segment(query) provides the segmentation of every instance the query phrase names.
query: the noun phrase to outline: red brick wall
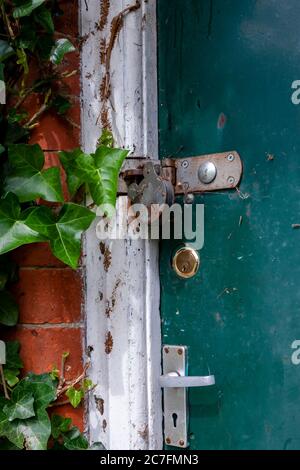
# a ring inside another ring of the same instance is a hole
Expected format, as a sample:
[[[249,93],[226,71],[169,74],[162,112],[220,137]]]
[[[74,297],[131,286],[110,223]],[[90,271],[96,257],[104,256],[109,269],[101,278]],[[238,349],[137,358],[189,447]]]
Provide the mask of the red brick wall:
[[[53,257],[47,244],[38,244],[23,247],[15,252],[14,257],[20,267],[18,284],[12,288],[18,300],[20,308],[20,322],[16,329],[7,332],[10,339],[18,339],[21,343],[21,356],[25,366],[25,370],[40,373],[51,370],[53,365],[60,367],[61,354],[66,351],[71,352],[66,364],[66,376],[67,380],[78,376],[82,371],[82,348],[84,335],[83,326],[83,294],[82,267],[77,272],[65,266]],[[39,125],[32,134],[31,143],[39,143],[46,152],[46,165],[50,166],[58,163],[56,151],[72,149],[80,144],[80,75],[79,71],[80,63],[79,51],[68,55],[61,66],[61,70],[76,71],[75,75],[58,84],[70,95],[73,105],[67,115],[68,120],[58,116],[53,112],[49,112],[41,117]],[[66,14],[56,21],[56,30],[61,33],[58,37],[68,37],[78,49],[78,5],[76,0],[60,0],[60,6]],[[76,410],[69,405],[56,408],[55,413],[64,414],[72,418],[74,423],[82,429],[83,425],[83,411],[82,407]],[[32,114],[38,106],[38,96],[32,98],[26,104]]]

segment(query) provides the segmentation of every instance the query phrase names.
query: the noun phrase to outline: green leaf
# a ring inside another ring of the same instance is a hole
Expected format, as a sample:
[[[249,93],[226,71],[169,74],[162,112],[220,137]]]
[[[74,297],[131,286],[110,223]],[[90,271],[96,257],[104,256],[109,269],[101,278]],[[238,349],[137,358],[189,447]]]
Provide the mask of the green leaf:
[[[5,152],[5,147],[4,146],[0,144],[0,155]]]
[[[59,371],[56,366],[53,366],[52,371],[51,369],[50,376],[53,381],[54,381],[58,379],[59,379],[60,373],[59,375]]]
[[[21,419],[21,420],[29,418],[35,416],[34,408],[33,407],[34,399],[32,394],[27,392],[28,391],[18,385],[13,391],[11,397],[10,403],[4,406],[3,411],[7,417],[9,421],[13,421],[16,419]]]
[[[9,341],[7,342],[6,343],[6,363],[4,367],[6,371],[6,369],[19,369],[23,368],[23,363],[20,357],[19,350],[20,352],[20,343],[17,341]]]
[[[43,152],[39,145],[14,144],[8,146],[8,153],[11,170],[9,175],[6,180],[5,188],[7,192],[12,192],[18,196],[20,202],[28,202],[40,197],[47,201],[56,202],[63,202],[63,197],[60,176],[60,171],[58,167],[53,167],[43,171],[45,160]]]
[[[32,230],[39,233],[49,239],[52,250],[55,256],[66,264],[76,269],[81,252],[81,235],[90,225],[95,218],[95,214],[86,208],[72,203],[70,203],[63,206],[58,217],[54,216],[50,209],[44,206],[39,207],[32,212],[26,222]]]
[[[27,57],[27,55],[24,49],[20,48],[21,49],[17,49],[17,58],[18,56],[17,64],[21,65],[23,67],[24,73],[26,76],[29,72],[29,67]]]
[[[29,16],[32,12],[46,1],[47,0],[15,0],[14,3],[16,7],[13,12],[13,14],[14,18],[18,18],[26,16]]]
[[[18,306],[12,295],[9,292],[5,291],[1,291],[0,294],[0,323],[6,326],[15,326],[18,320]]]
[[[86,379],[83,380],[83,384],[82,387],[84,391],[89,391],[94,385],[91,379],[86,378]]]
[[[60,95],[59,95],[55,97],[56,98],[52,101],[52,105],[56,110],[56,111],[59,115],[63,115],[64,114],[69,110],[71,106],[71,102],[66,98]]]
[[[44,6],[41,6],[35,11],[34,16],[35,21],[43,27],[45,31],[49,33],[53,33],[54,31],[54,25],[50,11]]]
[[[87,450],[88,448],[88,442],[86,438],[81,434],[78,428],[74,426],[69,432],[64,435],[64,445],[67,450]]]
[[[74,196],[77,191],[85,182],[82,178],[80,173],[77,168],[76,159],[83,154],[89,156],[86,154],[84,154],[80,148],[78,148],[68,152],[64,151],[59,152],[60,160],[67,174],[67,183],[70,194]]]
[[[75,51],[75,47],[73,45],[69,40],[65,38],[62,38],[55,41],[55,45],[53,47],[51,51],[50,57],[50,61],[54,64],[57,65],[61,64],[62,61],[65,55],[68,53]]]
[[[0,451],[6,450],[8,451],[17,450],[21,450],[13,444],[7,439],[5,438],[1,438],[0,441]]]
[[[27,450],[47,450],[48,443],[51,433],[51,425],[49,417],[47,411],[43,410],[37,410],[36,417],[30,418],[26,420],[17,420],[12,422],[11,424],[16,426],[17,435],[21,434],[25,442],[25,446]]]
[[[14,194],[10,193],[4,199],[0,200],[0,254],[3,254],[15,249],[22,245],[46,240],[46,238],[31,228],[27,224],[27,220],[31,213],[32,209],[28,209],[21,214],[21,208],[17,198]]]
[[[78,390],[73,387],[71,387],[67,390],[66,395],[69,399],[71,404],[74,408],[77,408],[80,404],[82,400],[84,397],[84,393],[81,389],[79,390]]]
[[[57,415],[52,415],[51,420],[51,432],[54,439],[58,439],[61,434],[68,432],[72,424],[72,420],[69,418],[65,418],[61,416]]]
[[[111,131],[107,129],[104,129],[101,136],[100,137],[98,142],[99,146],[105,146],[111,148],[115,147],[114,146],[114,140],[113,135]]]
[[[88,155],[77,149],[72,152],[60,152],[60,158],[65,170],[67,174],[67,182],[72,195],[84,182],[88,185],[89,190],[94,201],[97,205],[108,204],[115,206],[117,194],[118,178],[123,162],[128,154],[128,150],[116,149],[112,149],[105,146],[101,146],[97,149],[95,154]]]
[[[0,39],[0,62],[2,62],[6,60],[9,57],[14,54],[14,50],[7,41],[3,40]]]
[[[18,374],[19,376],[20,372],[18,369],[7,369],[5,366],[4,371],[4,376],[7,383],[11,388],[15,386],[19,381]]]
[[[56,397],[56,389],[55,382],[51,379],[50,374],[46,373],[46,374],[37,375],[30,372],[26,377],[26,378],[22,380],[18,386],[24,388],[28,393],[32,393],[34,397],[34,408],[36,412],[45,409],[51,402],[55,401]]]
[[[93,444],[86,450],[97,451],[99,451],[106,450],[106,449],[102,443],[98,442]]]

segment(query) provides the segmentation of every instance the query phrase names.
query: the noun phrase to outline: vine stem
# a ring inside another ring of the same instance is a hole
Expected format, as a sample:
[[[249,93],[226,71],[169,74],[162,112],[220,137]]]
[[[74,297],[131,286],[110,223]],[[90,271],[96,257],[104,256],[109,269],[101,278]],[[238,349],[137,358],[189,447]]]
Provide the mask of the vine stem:
[[[7,388],[5,379],[4,374],[3,366],[4,365],[0,364],[0,372],[2,385],[4,390],[4,394],[6,399],[10,400],[10,399]]]

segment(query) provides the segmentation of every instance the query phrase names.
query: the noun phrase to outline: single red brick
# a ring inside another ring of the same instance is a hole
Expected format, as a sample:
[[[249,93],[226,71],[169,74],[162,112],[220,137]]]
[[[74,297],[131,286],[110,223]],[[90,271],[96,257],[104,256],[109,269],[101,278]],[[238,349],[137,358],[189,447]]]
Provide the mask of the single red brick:
[[[78,328],[63,328],[57,327],[28,329],[20,326],[13,329],[8,329],[1,335],[6,340],[16,340],[20,342],[21,346],[21,350],[20,354],[24,365],[23,373],[32,372],[39,374],[51,371],[54,365],[60,370],[61,357],[64,352],[70,352],[69,356],[66,362],[65,373],[66,380],[72,380],[78,377],[83,371],[82,350],[82,329]]]
[[[39,269],[21,268],[19,271],[19,282],[11,288],[16,297],[19,305],[20,313],[20,317],[19,322],[25,324],[68,323],[79,322],[81,318],[81,308],[83,299],[82,292],[82,281],[80,271],[74,271],[70,269],[60,269],[56,268],[46,269]]]
[[[13,251],[11,256],[14,261],[21,267],[65,267],[65,265],[55,257],[53,255],[51,251],[50,247],[48,243],[35,243],[37,244],[32,244],[21,247],[17,250]]]

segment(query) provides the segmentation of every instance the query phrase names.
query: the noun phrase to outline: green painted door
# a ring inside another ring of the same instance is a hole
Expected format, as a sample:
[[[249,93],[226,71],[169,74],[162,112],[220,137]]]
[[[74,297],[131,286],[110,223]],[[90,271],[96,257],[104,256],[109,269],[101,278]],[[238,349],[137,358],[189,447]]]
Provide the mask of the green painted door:
[[[180,344],[189,346],[189,375],[216,375],[216,387],[190,390],[190,441],[192,449],[300,449],[300,371],[296,340],[300,339],[300,230],[296,229],[300,221],[300,117],[299,92],[291,87],[295,80],[300,80],[300,0],[158,0],[160,144],[161,157],[172,155],[179,158],[236,149],[244,162],[244,173],[240,191],[222,192],[197,196],[195,203],[205,203],[205,244],[201,252],[201,268],[196,277],[185,281],[178,278],[171,268],[172,250],[179,242],[165,241],[161,243],[161,265],[163,344]]]

